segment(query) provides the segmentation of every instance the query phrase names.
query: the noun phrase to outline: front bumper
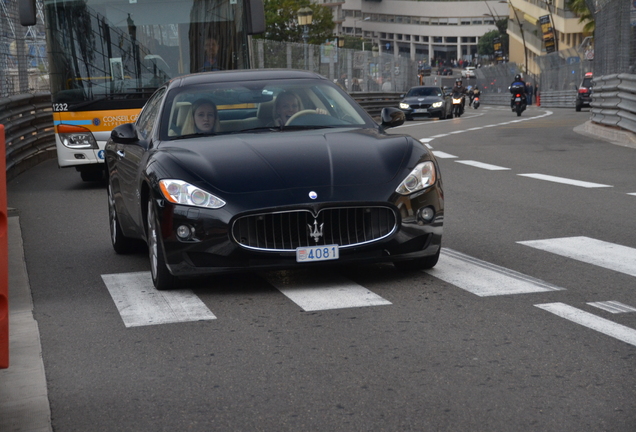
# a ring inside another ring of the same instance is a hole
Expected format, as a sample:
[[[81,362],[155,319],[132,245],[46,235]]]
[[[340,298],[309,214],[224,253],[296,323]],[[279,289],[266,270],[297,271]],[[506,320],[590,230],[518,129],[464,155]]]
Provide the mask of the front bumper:
[[[398,196],[390,205],[395,211],[397,217],[396,230],[387,237],[371,243],[340,248],[340,256],[338,260],[304,263],[297,263],[295,251],[268,251],[248,249],[240,245],[232,238],[231,231],[232,223],[245,211],[235,215],[223,209],[217,210],[195,209],[191,207],[173,205],[164,203],[160,208],[160,223],[162,227],[162,242],[168,267],[171,273],[176,276],[201,276],[209,274],[233,272],[249,270],[267,270],[336,265],[343,264],[389,262],[435,255],[441,247],[444,214],[442,192],[437,184],[426,190],[407,197]],[[183,225],[190,227],[196,235],[190,240],[180,240],[176,231]],[[434,216],[430,222],[424,222],[417,211],[426,207],[434,209]],[[277,211],[285,208],[272,208],[259,211]],[[342,203],[323,203],[330,205],[342,205]],[[293,208],[303,208],[302,204]]]

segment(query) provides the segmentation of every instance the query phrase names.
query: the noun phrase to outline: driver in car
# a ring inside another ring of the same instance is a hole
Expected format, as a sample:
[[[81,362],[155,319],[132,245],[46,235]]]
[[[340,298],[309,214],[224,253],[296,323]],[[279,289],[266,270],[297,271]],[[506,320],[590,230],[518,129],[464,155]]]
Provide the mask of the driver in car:
[[[283,91],[277,96],[274,107],[274,119],[273,126],[284,126],[292,116],[301,110],[301,103],[299,97],[294,93],[287,91]],[[319,114],[329,114],[325,109],[318,108],[314,111]]]

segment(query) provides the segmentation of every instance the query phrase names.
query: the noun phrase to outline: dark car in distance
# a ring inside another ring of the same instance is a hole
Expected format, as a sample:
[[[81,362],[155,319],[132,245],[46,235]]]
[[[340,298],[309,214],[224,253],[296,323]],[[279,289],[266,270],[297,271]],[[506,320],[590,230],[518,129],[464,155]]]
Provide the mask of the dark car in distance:
[[[592,100],[592,88],[593,84],[592,82],[593,76],[593,72],[587,72],[584,77],[577,91],[575,106],[575,111],[580,112],[582,107],[589,107]]]
[[[217,273],[256,270],[289,269],[363,263],[392,262],[397,268],[409,270],[434,267],[440,255],[444,212],[444,200],[438,163],[430,150],[412,136],[397,133],[387,134],[385,129],[404,124],[404,114],[396,108],[384,108],[378,125],[349,95],[325,77],[306,71],[264,69],[226,72],[210,72],[177,77],[160,87],[150,98],[135,122],[116,127],[106,145],[105,163],[107,168],[109,219],[112,246],[118,254],[132,253],[141,240],[147,244],[153,283],[158,290],[181,286],[180,280],[191,276],[206,277]]]
[[[411,120],[415,117],[435,117],[441,119],[452,118],[452,101],[449,92],[444,92],[442,88],[435,86],[417,86],[412,88],[404,95],[402,95],[403,99],[399,104],[399,108],[403,111],[407,120]]]

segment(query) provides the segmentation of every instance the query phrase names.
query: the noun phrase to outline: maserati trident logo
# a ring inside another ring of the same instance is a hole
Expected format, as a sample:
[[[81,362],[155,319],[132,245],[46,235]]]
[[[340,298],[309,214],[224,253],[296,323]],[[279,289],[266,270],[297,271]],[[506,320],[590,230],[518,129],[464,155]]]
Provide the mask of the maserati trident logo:
[[[312,225],[308,224],[307,225],[309,233],[310,236],[314,239],[317,244],[319,240],[323,235],[323,229],[324,223],[321,223],[319,227],[316,219],[315,219],[313,224],[313,228],[312,229]]]

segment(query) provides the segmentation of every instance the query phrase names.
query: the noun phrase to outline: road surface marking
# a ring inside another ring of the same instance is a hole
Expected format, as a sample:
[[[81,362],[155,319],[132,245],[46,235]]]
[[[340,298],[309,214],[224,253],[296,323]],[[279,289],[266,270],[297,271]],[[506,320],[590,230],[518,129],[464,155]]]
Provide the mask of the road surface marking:
[[[475,161],[471,160],[462,160],[458,161],[455,161],[455,162],[475,167],[488,170],[510,170],[510,168],[507,168]]]
[[[447,158],[457,158],[457,156],[453,155],[440,151],[433,151],[433,154],[438,158],[444,159]]]
[[[509,269],[486,262],[443,247],[440,259],[435,268],[425,271],[431,275],[481,297],[490,296],[544,292],[562,290],[564,289]]]
[[[540,308],[573,322],[584,326],[632,345],[636,346],[636,330],[611,321],[562,303],[549,303],[547,304],[537,304],[536,307]]]
[[[636,276],[636,249],[587,237],[581,236],[579,237],[570,237],[518,242],[520,244],[524,245],[601,267],[627,274],[632,276]]]
[[[630,306],[616,301],[607,301],[603,302],[588,302],[587,304],[604,310],[614,314],[623,313],[636,312],[636,308]]]
[[[216,319],[216,317],[192,291],[188,290],[160,291],[156,290],[152,282],[150,272],[135,272],[133,273],[107,274],[102,277],[118,309],[126,327],[133,327],[162,324]]]
[[[535,173],[530,173],[528,174],[517,174],[520,176],[532,178],[547,181],[563,184],[572,185],[587,188],[597,188],[612,187],[614,186],[576,180],[560,177],[541,174]]]
[[[319,273],[315,272],[292,271],[280,271],[263,274],[265,279],[305,311],[314,311],[386,305],[390,305],[390,302],[365,288],[339,275],[328,272]]]

